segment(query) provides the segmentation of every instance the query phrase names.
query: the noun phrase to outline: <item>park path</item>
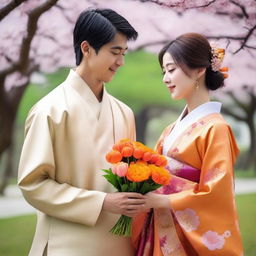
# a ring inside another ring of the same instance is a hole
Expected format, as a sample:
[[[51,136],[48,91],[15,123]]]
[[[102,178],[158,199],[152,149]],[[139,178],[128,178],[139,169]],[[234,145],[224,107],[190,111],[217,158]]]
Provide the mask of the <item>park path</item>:
[[[11,185],[6,188],[5,194],[4,196],[0,196],[0,218],[5,218],[17,216],[22,215],[31,214],[36,212],[36,210],[26,202],[17,186],[15,185]],[[256,179],[254,178],[247,179],[243,178],[237,178],[235,182],[236,186],[235,187],[235,193],[237,194],[241,194],[256,193]]]

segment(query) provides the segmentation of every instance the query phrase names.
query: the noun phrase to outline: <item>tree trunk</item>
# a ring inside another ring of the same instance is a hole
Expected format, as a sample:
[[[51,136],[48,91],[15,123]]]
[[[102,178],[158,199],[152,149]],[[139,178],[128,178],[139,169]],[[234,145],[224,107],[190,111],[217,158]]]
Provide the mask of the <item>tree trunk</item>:
[[[139,141],[143,143],[145,143],[145,139],[146,131],[147,124],[149,120],[149,113],[150,109],[149,107],[145,107],[135,116],[136,120],[136,127],[137,141]]]
[[[231,110],[231,108],[225,108],[225,106],[222,107],[222,112],[230,116],[236,120],[243,122],[248,126],[250,137],[250,144],[247,150],[246,151],[243,161],[241,163],[241,167],[246,170],[253,169],[256,173],[256,129],[254,121],[255,109],[255,96],[252,94],[250,95],[252,99],[244,108],[243,104],[237,104],[245,114],[245,116],[243,117],[238,115],[235,111]],[[232,95],[232,99],[237,102],[239,101],[233,96]]]
[[[12,106],[9,104],[7,96],[5,92],[1,91],[0,96],[0,125],[1,123],[0,130],[0,157],[4,151],[10,146],[11,142],[12,134],[14,123],[16,113],[13,110]]]
[[[22,86],[15,87],[8,93],[4,90],[4,86],[0,86],[0,124],[1,124],[0,129],[0,160],[3,154],[7,149],[7,161],[4,171],[3,169],[3,174],[2,181],[0,185],[0,194],[3,193],[4,189],[7,184],[8,179],[12,171],[12,152],[14,145],[12,147],[12,142],[14,126],[15,121],[18,107],[26,87],[27,87],[28,83],[27,83]]]
[[[18,87],[13,87],[10,92],[6,92],[3,85],[0,85],[0,125],[1,123],[0,130],[0,157],[4,151],[9,147],[11,143],[14,125],[18,108],[23,95],[25,90],[30,82],[27,81],[26,83]]]
[[[165,111],[176,113],[180,113],[180,109],[173,106],[165,106],[155,105],[151,105],[146,107],[145,107],[137,114],[136,115],[136,126],[137,136],[137,140],[143,143],[147,142],[146,141],[146,130],[149,120],[153,119],[152,118],[161,116]]]
[[[248,156],[247,160],[248,166],[249,169],[253,169],[256,173],[256,159],[255,161],[256,155],[256,131],[254,121],[252,116],[248,121],[248,125],[250,134],[250,146],[248,152]]]
[[[7,152],[6,162],[3,174],[2,173],[2,178],[0,182],[0,195],[3,195],[5,189],[8,184],[9,179],[12,177],[13,171],[13,150],[14,150],[13,146],[13,142],[11,142],[10,146],[8,148],[6,154]]]

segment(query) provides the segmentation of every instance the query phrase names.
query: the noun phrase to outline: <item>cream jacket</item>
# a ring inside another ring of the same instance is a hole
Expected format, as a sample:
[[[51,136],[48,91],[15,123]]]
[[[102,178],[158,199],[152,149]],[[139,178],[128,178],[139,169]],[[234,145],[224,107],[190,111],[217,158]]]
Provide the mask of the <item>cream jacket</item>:
[[[111,185],[104,179],[102,169],[110,167],[105,159],[105,155],[111,148],[114,143],[123,138],[135,139],[135,126],[133,113],[127,106],[110,95],[104,90],[100,111],[98,114],[99,103],[93,93],[83,80],[75,71],[71,70],[66,80],[60,85],[37,103],[31,110],[27,118],[25,128],[25,138],[21,156],[19,168],[18,183],[26,200],[38,210],[38,216],[36,232],[29,256],[45,255],[56,256],[101,256],[105,255],[118,256],[132,256],[133,252],[130,243],[130,239],[112,235],[109,231],[120,216],[103,211],[102,206],[106,193],[115,191]]]

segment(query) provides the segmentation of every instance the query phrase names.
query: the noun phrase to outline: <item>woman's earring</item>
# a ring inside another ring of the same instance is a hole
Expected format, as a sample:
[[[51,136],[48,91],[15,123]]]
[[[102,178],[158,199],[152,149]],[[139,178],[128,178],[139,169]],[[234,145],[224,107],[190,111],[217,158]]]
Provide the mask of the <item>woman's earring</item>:
[[[196,85],[195,86],[197,91],[199,88],[199,83],[197,79],[196,81]]]

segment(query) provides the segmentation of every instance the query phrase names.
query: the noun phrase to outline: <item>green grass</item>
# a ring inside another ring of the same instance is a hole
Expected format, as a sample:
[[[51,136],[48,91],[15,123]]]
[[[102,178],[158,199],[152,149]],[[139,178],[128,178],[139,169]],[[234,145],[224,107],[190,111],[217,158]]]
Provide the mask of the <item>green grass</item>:
[[[235,170],[235,177],[238,178],[256,178],[256,171],[252,170]]]
[[[11,218],[4,219],[0,219],[0,255],[7,256],[27,256],[31,245],[34,232],[35,229],[36,217],[35,215],[29,215],[27,216],[23,216]]]
[[[256,227],[255,223],[256,213],[256,193],[252,194],[240,195],[236,196],[236,200],[238,209],[240,224],[241,231],[245,250],[245,256],[255,256],[256,254]]]
[[[23,216],[12,218],[0,219],[0,255],[9,256],[24,256],[28,254],[29,249],[31,245],[33,234],[34,234],[36,218],[35,215],[31,215],[27,216]],[[238,195],[236,198],[238,208],[240,224],[245,252],[245,256],[256,256],[256,231],[255,227],[256,205],[256,194],[249,194],[247,195]]]

